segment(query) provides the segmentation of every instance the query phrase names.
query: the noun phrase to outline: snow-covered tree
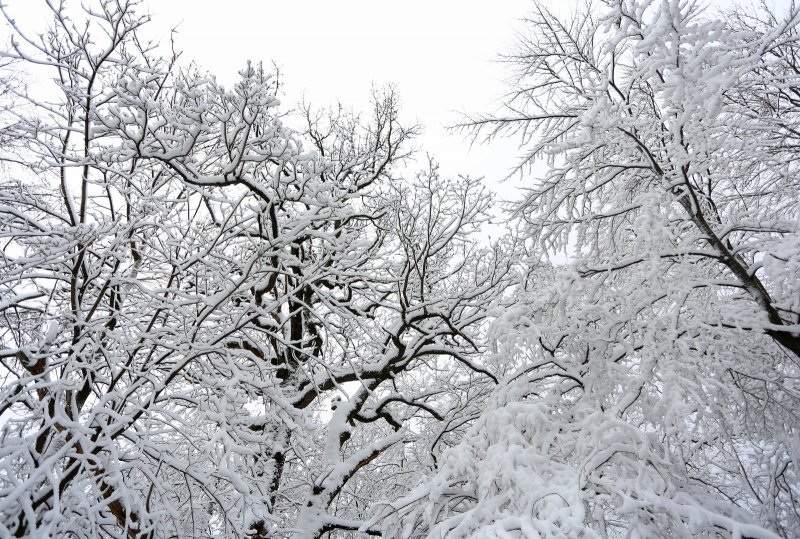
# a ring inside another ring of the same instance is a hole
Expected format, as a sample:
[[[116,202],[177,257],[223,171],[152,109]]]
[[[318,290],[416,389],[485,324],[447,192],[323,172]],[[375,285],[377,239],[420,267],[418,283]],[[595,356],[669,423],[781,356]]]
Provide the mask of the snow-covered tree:
[[[103,537],[660,537],[796,537],[800,526],[800,278],[800,217],[797,146],[800,129],[800,9],[739,8],[719,17],[688,0],[607,0],[564,21],[537,6],[517,52],[507,57],[519,74],[503,114],[471,118],[463,127],[477,137],[519,135],[525,152],[518,168],[529,187],[512,211],[520,233],[491,245],[479,236],[491,206],[479,180],[442,177],[434,161],[416,175],[407,174],[409,143],[417,129],[401,124],[394,89],[376,90],[369,113],[282,107],[276,75],[248,62],[231,88],[144,41],[141,29],[147,22],[135,0],[95,0],[78,9],[47,1],[53,21],[41,35],[13,23],[13,4],[0,6],[13,39],[0,68],[0,371],[0,535]],[[44,80],[25,89],[4,69],[10,65]]]
[[[800,272],[800,216],[797,149],[800,73],[797,68],[799,9],[775,15],[764,8],[717,17],[690,0],[609,0],[563,20],[537,5],[517,51],[507,58],[518,74],[504,113],[470,119],[465,125],[476,136],[520,135],[525,152],[518,169],[523,175],[542,159],[548,171],[531,181],[523,200],[514,207],[531,253],[561,252],[570,262],[555,266],[532,257],[514,293],[520,302],[494,322],[495,364],[508,372],[463,440],[439,459],[444,463],[428,481],[402,500],[389,502],[374,518],[387,521],[393,535],[405,537],[796,537],[800,528],[800,415]]]
[[[176,55],[163,57],[140,36],[146,20],[134,1],[102,0],[75,11],[60,2],[49,3],[54,21],[43,35],[15,26],[9,6],[2,8],[14,36],[8,55],[54,79],[50,90],[17,94],[26,101],[1,135],[19,142],[5,155],[0,197],[0,234],[4,242],[0,269],[0,360],[2,364],[0,480],[0,535],[104,537],[316,537],[339,530],[381,531],[362,523],[371,502],[387,492],[405,493],[416,474],[432,465],[438,435],[450,429],[443,416],[464,410],[462,382],[473,377],[492,384],[492,375],[481,366],[481,335],[490,307],[499,299],[510,267],[505,249],[478,246],[473,237],[489,206],[478,182],[470,179],[444,180],[434,165],[411,181],[398,175],[414,130],[400,125],[394,91],[376,92],[371,118],[304,110],[305,132],[286,126],[275,76],[249,63],[231,89],[193,68],[177,68]]]

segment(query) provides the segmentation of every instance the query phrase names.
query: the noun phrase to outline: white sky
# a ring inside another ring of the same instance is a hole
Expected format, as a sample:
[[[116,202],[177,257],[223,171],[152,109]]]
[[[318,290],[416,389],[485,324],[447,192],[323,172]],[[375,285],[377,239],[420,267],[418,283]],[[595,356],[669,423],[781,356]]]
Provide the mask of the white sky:
[[[296,104],[303,96],[314,105],[323,106],[338,102],[356,109],[366,109],[372,85],[395,84],[401,100],[401,122],[422,124],[426,131],[416,145],[424,152],[430,152],[441,164],[443,173],[484,176],[492,183],[505,176],[514,163],[515,147],[512,143],[470,147],[461,135],[449,135],[444,127],[457,121],[461,112],[479,113],[494,110],[505,87],[502,81],[507,74],[495,58],[514,44],[514,29],[532,4],[530,0],[339,0],[265,1],[240,0],[149,0],[144,3],[152,14],[157,31],[165,42],[170,27],[178,26],[176,41],[186,58],[193,59],[225,81],[232,81],[246,60],[274,62],[281,68],[286,104]]]
[[[423,124],[426,133],[416,142],[421,151],[431,153],[442,164],[442,173],[483,176],[494,186],[515,164],[516,146],[512,140],[470,147],[461,135],[448,134],[444,127],[457,121],[462,113],[481,113],[495,110],[506,87],[503,80],[508,74],[496,58],[513,47],[519,22],[533,5],[533,0],[180,0],[143,0],[143,8],[151,13],[154,21],[146,28],[149,35],[167,44],[171,28],[177,27],[176,43],[185,61],[193,60],[228,84],[248,61],[276,62],[281,69],[285,103],[292,106],[304,98],[315,106],[326,106],[340,102],[357,110],[366,109],[372,85],[395,84],[401,99],[401,121]],[[44,0],[0,0],[10,6],[10,10],[28,29],[43,29]],[[572,9],[577,0],[548,0],[544,3],[563,13]],[[501,191],[504,197],[513,197],[513,191],[508,184]],[[712,0],[708,4],[719,5],[730,0]],[[778,6],[790,0],[773,0]],[[67,0],[76,6],[79,0]]]

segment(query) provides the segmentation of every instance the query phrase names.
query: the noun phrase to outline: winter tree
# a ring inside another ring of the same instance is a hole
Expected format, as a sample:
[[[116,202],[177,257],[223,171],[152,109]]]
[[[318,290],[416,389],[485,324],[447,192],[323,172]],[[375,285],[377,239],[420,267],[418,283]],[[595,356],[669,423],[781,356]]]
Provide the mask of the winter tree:
[[[248,64],[230,89],[196,68],[180,68],[175,54],[163,56],[140,33],[147,20],[134,0],[101,0],[79,10],[60,2],[48,2],[53,21],[41,35],[14,24],[12,3],[2,8],[14,36],[6,54],[53,81],[48,92],[14,92],[24,102],[0,136],[19,143],[4,149],[0,207],[3,256],[0,262],[0,360],[2,364],[0,480],[0,536],[85,537],[318,537],[327,533],[382,534],[380,525],[365,524],[372,502],[389,494],[400,497],[421,473],[436,465],[436,453],[473,411],[472,392],[486,391],[497,379],[483,367],[485,322],[502,295],[509,273],[509,248],[483,247],[473,238],[489,207],[479,182],[468,178],[443,179],[434,164],[411,180],[403,176],[407,144],[416,131],[400,124],[394,90],[377,91],[368,120],[346,112],[300,111],[306,130],[287,128],[276,78],[259,66]]]
[[[42,34],[14,23],[14,2],[1,7],[13,39],[0,62],[0,374],[0,536],[83,537],[797,537],[800,529],[800,380],[800,229],[797,146],[800,129],[800,9],[741,8],[719,15],[691,1],[605,0],[563,20],[536,5],[516,52],[506,57],[517,76],[503,113],[470,118],[462,127],[478,139],[518,135],[524,153],[517,169],[529,187],[509,215],[517,231],[493,245],[480,237],[492,211],[480,180],[442,177],[434,160],[414,175],[408,157],[416,129],[400,122],[395,89],[376,90],[367,114],[282,105],[277,75],[248,62],[231,88],[143,39],[147,19],[136,0],[95,0],[80,7],[47,1],[52,22]],[[45,82],[26,88],[16,74],[28,70]]]
[[[506,57],[518,73],[504,113],[471,118],[463,127],[477,137],[519,136],[525,151],[518,169],[526,179],[532,164],[544,160],[547,171],[534,179],[514,210],[530,254],[515,290],[519,302],[492,324],[496,348],[490,359],[503,374],[500,385],[486,401],[485,410],[426,483],[402,499],[389,501],[375,519],[386,522],[393,537],[797,537],[800,529],[800,415],[800,226],[797,140],[800,85],[798,28],[800,12],[796,6],[777,14],[763,6],[730,12],[721,18],[693,1],[609,0],[563,20],[537,5],[516,52]],[[542,258],[556,251],[570,261],[559,266]]]

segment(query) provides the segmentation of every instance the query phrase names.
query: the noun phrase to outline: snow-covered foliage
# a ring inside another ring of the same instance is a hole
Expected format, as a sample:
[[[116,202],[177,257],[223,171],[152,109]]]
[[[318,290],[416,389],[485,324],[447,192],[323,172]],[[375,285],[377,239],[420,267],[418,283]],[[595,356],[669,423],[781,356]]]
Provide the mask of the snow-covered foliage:
[[[679,320],[678,310],[660,309],[653,298],[636,313],[622,311],[620,297],[633,291],[600,287],[575,273],[538,267],[520,306],[496,320],[492,331],[497,338],[497,358],[517,366],[509,371],[459,445],[448,450],[439,460],[443,464],[428,482],[405,497],[382,507],[394,537],[625,537],[687,537],[739,533],[745,537],[792,536],[797,479],[793,464],[798,448],[792,384],[796,382],[796,372],[786,376],[768,336],[744,340],[734,330],[720,329],[716,336],[688,330],[698,320]],[[778,534],[764,529],[779,522]]]
[[[800,529],[800,379],[800,281],[797,270],[800,217],[797,142],[800,82],[799,9],[776,15],[765,10],[732,12],[722,19],[703,11],[696,2],[672,0],[610,0],[564,21],[538,6],[517,52],[507,58],[519,70],[506,113],[470,119],[464,126],[478,136],[520,135],[525,152],[519,171],[524,175],[539,159],[547,159],[547,172],[533,182],[515,211],[530,253],[563,253],[570,261],[558,267],[531,257],[514,293],[519,302],[493,322],[494,362],[505,376],[459,444],[440,457],[442,464],[425,484],[380,508],[377,516],[396,537],[797,537]]]

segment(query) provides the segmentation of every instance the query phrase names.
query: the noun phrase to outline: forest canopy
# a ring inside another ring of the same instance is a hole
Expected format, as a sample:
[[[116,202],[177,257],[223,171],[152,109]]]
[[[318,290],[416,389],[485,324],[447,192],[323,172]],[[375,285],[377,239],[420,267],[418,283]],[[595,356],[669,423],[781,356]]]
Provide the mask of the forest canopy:
[[[376,88],[367,112],[286,105],[277,73],[246,61],[232,86],[143,39],[149,18],[137,0],[98,0],[91,2],[47,2],[49,22],[38,29],[23,28],[1,4],[11,38],[0,57],[0,536],[146,538],[494,537],[503,538],[731,537],[800,538],[800,7],[734,6],[721,16],[693,1],[607,0],[589,3],[564,18],[533,2],[515,47],[501,57],[515,73],[501,112],[466,116],[452,129],[480,144],[508,136],[521,144],[515,170],[524,188],[511,203],[495,205],[483,179],[443,175],[432,157],[420,169],[414,142],[421,128],[404,121],[395,87]],[[36,71],[47,87],[26,87],[26,74]]]

